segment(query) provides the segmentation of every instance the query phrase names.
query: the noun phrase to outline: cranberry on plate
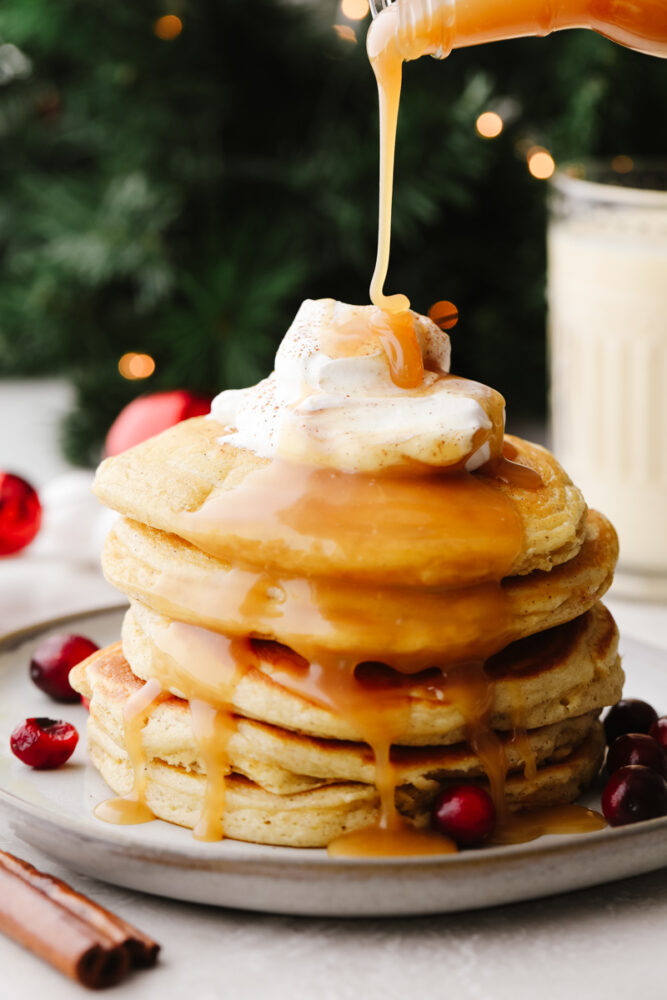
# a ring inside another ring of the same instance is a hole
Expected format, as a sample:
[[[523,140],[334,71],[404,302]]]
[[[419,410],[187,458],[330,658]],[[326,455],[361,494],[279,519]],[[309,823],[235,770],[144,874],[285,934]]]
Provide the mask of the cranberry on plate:
[[[98,650],[98,646],[88,638],[82,636],[69,634],[55,634],[47,637],[34,652],[30,665],[30,676],[35,684],[55,701],[64,702],[80,702],[80,695],[69,685],[69,672],[77,664]]]
[[[639,699],[623,699],[611,708],[603,720],[607,744],[611,745],[619,736],[629,733],[637,733],[648,734],[649,730],[658,718],[657,713],[651,705]]]
[[[667,781],[656,771],[643,765],[628,765],[620,768],[612,774],[602,794],[602,807],[605,818],[611,826],[619,826],[667,815]]]
[[[452,838],[460,847],[472,847],[481,845],[489,838],[495,827],[496,813],[494,804],[488,793],[478,786],[463,784],[444,789],[436,798],[432,813],[432,825],[438,832]]]
[[[65,763],[71,756],[78,742],[78,733],[74,726],[67,722],[41,717],[27,719],[15,728],[10,737],[10,746],[14,755],[24,763],[36,769],[54,769]]]
[[[641,765],[651,768],[667,779],[667,756],[663,748],[652,736],[640,733],[629,733],[618,737],[610,747],[607,758],[607,769],[610,774],[627,765]]]
[[[667,751],[667,716],[662,716],[653,723],[649,731],[649,735],[652,737],[662,746],[663,750]]]

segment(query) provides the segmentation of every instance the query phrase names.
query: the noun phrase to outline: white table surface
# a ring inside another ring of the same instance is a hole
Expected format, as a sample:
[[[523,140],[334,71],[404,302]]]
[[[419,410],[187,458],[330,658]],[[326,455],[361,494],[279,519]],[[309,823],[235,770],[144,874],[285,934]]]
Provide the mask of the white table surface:
[[[464,1000],[575,1000],[581,997],[627,1000],[627,996],[665,996],[664,937],[667,926],[667,870],[572,894],[485,911],[437,917],[385,920],[331,920],[270,916],[182,904],[118,889],[74,874],[15,839],[9,830],[0,828],[0,846],[61,877],[154,936],[164,948],[158,969],[138,974],[115,989],[125,997],[168,1000],[190,996],[199,1000],[284,1000],[405,1000],[412,997],[449,997]],[[0,634],[60,614],[118,603],[118,596],[103,580],[95,566],[28,553],[0,562]],[[0,382],[0,428],[10,416],[16,427],[17,407],[32,414],[19,442],[1,440],[0,467],[23,473],[39,486],[65,468],[57,455],[55,416],[66,406],[67,391],[55,381],[39,388],[40,408],[35,408],[35,385]],[[0,1000],[23,996],[67,1000],[85,993],[7,939],[0,936]],[[664,648],[667,671],[667,608],[663,605],[634,604],[612,596],[607,601],[623,634]]]

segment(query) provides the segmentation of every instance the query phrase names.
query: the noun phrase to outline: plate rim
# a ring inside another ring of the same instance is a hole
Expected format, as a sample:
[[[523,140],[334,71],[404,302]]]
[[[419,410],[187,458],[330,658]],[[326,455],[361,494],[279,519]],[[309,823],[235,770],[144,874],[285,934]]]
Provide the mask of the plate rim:
[[[215,853],[208,854],[199,842],[175,847],[168,845],[146,843],[125,832],[125,827],[98,831],[83,820],[73,823],[60,824],[51,809],[32,802],[0,786],[0,803],[13,813],[34,818],[57,830],[62,830],[104,847],[123,848],[133,855],[164,863],[181,862],[192,868],[215,871],[251,864],[286,870],[294,868],[343,873],[364,871],[390,874],[406,867],[426,873],[454,866],[458,869],[480,869],[501,864],[504,859],[510,864],[541,858],[556,859],[585,846],[591,849],[604,843],[617,844],[626,838],[636,842],[651,838],[667,828],[667,816],[614,828],[609,826],[586,835],[570,834],[555,836],[547,842],[542,837],[523,844],[493,846],[441,855],[356,858],[330,857],[324,848],[297,848],[232,841],[234,853],[224,854],[224,843],[211,845]],[[0,656],[16,651],[21,645],[54,628],[96,617],[119,614],[128,607],[127,601],[46,619],[4,634],[0,638]],[[653,655],[665,655],[660,647],[632,638],[623,640]]]

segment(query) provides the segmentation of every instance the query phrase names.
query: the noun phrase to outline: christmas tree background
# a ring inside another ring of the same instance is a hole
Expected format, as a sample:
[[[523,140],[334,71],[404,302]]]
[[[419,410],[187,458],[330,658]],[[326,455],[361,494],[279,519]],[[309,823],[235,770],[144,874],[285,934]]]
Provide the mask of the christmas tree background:
[[[367,22],[350,22],[330,0],[300,4],[266,0],[185,0],[165,6],[146,0],[113,4],[89,0],[3,0],[0,10],[0,375],[64,374],[76,387],[77,403],[62,432],[65,453],[78,464],[96,462],[106,430],[122,406],[138,393],[181,387],[207,392],[249,384],[267,373],[277,344],[302,298],[325,296],[365,303],[375,252],[377,184],[377,117],[375,85],[363,47]],[[399,134],[390,291],[405,291],[420,312],[442,297],[456,302],[462,318],[452,334],[456,372],[494,383],[511,401],[512,413],[541,414],[545,404],[544,244],[547,185],[529,174],[525,152],[534,145],[546,146],[558,162],[591,156],[664,155],[664,63],[623,49],[587,31],[456,51],[444,64],[425,59],[406,67]],[[130,382],[119,373],[118,360],[126,352],[144,352],[156,360],[154,375]],[[485,141],[474,128],[479,113],[499,110],[506,124],[500,137]],[[183,29],[173,38],[160,38],[155,21],[168,13],[180,17]]]

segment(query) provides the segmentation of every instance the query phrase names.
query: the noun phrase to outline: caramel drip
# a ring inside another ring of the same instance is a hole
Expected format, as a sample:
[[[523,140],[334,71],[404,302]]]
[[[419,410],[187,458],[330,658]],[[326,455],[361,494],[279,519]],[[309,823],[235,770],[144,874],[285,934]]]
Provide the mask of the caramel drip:
[[[524,775],[527,780],[533,780],[537,774],[537,761],[529,738],[523,723],[525,716],[525,704],[521,690],[516,684],[511,687],[512,694],[511,713],[513,728],[513,735],[512,740],[517,747],[524,761]]]
[[[376,660],[408,673],[420,672],[438,662],[456,662],[474,655],[488,657],[515,639],[515,626],[509,615],[507,593],[491,582],[474,587],[457,589],[419,590],[354,588],[356,604],[350,602],[351,583],[343,587],[327,580],[275,579],[270,590],[283,593],[281,602],[266,595],[263,575],[233,571],[196,583],[170,572],[162,572],[146,590],[173,614],[187,617],[187,608],[197,608],[197,620],[211,629],[270,638],[276,637],[305,657],[326,658],[330,652],[340,648],[351,650],[357,663]],[[239,586],[250,579],[261,580],[255,601],[239,600]]]
[[[125,744],[134,775],[133,789],[125,796],[118,797],[104,801],[93,810],[98,818],[111,823],[123,825],[149,822],[155,818],[146,800],[147,782],[147,761],[142,739],[142,731],[154,706],[165,697],[161,684],[155,679],[150,679],[134,694],[128,700],[123,710]]]
[[[218,841],[224,837],[223,819],[225,800],[225,777],[230,771],[228,752],[229,743],[235,731],[233,719],[229,712],[221,711],[198,699],[190,699],[190,707],[192,728],[195,741],[200,750],[206,771],[206,782],[203,808],[199,819],[194,828],[194,838],[204,841]]]
[[[371,325],[375,330],[389,362],[391,377],[396,386],[406,389],[418,388],[422,383],[424,375],[424,364],[421,349],[414,326],[412,314],[407,310],[395,313],[378,311],[371,319]]]
[[[395,800],[396,781],[394,768],[391,759],[391,746],[395,742],[405,708],[392,690],[370,693],[357,678],[355,671],[359,661],[354,655],[339,656],[329,655],[316,658],[314,649],[306,660],[311,664],[306,676],[299,679],[302,694],[306,692],[316,701],[327,706],[354,726],[360,737],[371,749],[375,764],[375,783],[380,799],[379,830],[385,831],[389,838],[400,835],[411,828],[397,811]],[[295,683],[287,679],[287,686]]]
[[[337,358],[365,356],[373,352],[379,342],[388,360],[392,382],[402,388],[418,388],[423,381],[424,367],[421,349],[415,328],[413,314],[406,309],[397,313],[388,313],[381,309],[374,309],[369,317],[367,313],[335,325],[321,332],[321,346],[324,353],[330,357]]]
[[[537,490],[542,488],[544,484],[539,474],[535,470],[509,459],[504,456],[487,464],[482,471],[486,472],[496,479],[512,487],[528,490]]]
[[[512,813],[499,824],[492,838],[492,844],[517,844],[533,840],[545,835],[559,835],[591,833],[603,829],[606,825],[604,818],[597,812],[578,805],[552,806],[523,813]]]
[[[258,660],[249,640],[232,639],[205,629],[172,620],[167,626],[157,625],[151,631],[151,638],[159,650],[166,654],[155,665],[161,686],[186,699],[190,704],[193,737],[204,761],[206,776],[204,803],[201,815],[193,833],[196,839],[215,842],[223,837],[223,819],[225,796],[225,777],[230,771],[228,747],[235,730],[233,707],[234,692],[242,676]]]
[[[151,641],[166,655],[160,658],[159,669],[159,679],[162,687],[187,700],[205,702],[222,712],[231,710],[235,690],[243,674],[258,662],[249,639],[232,639],[207,629],[172,620],[168,625],[155,624],[150,628]]]
[[[378,825],[364,828],[344,834],[334,839],[328,846],[328,854],[333,857],[386,857],[436,855],[456,853],[457,848],[454,842],[448,838],[429,829],[421,829],[413,827],[399,817],[399,825],[390,828]]]
[[[481,761],[489,783],[489,790],[499,817],[505,817],[506,811],[504,786],[507,772],[507,761],[503,744],[490,725],[489,720],[494,698],[494,681],[488,676],[482,659],[460,664],[443,675],[445,693],[448,700],[456,706],[465,721],[468,743]]]

